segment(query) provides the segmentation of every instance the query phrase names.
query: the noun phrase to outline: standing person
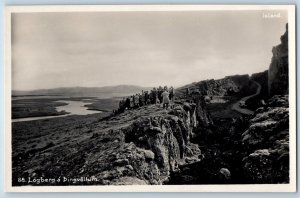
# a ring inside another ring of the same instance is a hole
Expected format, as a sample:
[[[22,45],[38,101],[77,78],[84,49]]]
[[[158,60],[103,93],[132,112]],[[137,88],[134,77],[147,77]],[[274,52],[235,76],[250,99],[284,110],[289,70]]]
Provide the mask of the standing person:
[[[125,104],[126,102],[126,107],[129,111],[130,107],[130,98],[128,97],[127,96],[126,100]]]
[[[139,107],[139,96],[137,93],[134,97],[134,107],[137,108]]]
[[[149,95],[148,91],[145,91],[145,103],[146,105],[150,103],[149,100]]]
[[[119,104],[119,108],[118,112],[120,113],[124,112],[125,108],[125,98],[121,99],[123,100],[120,100]]]
[[[166,107],[167,110],[170,102],[169,95],[169,93],[167,87],[166,88],[165,86],[164,91],[162,94],[163,109]]]
[[[134,107],[134,96],[131,96],[130,99],[130,109],[133,109]]]
[[[154,87],[152,91],[150,92],[152,93],[151,96],[151,102],[152,104],[156,104],[157,92],[156,88]]]
[[[144,104],[144,91],[143,89],[141,94],[139,94],[139,99],[140,101],[139,100],[140,106],[143,106]]]
[[[161,103],[162,103],[163,97],[162,96],[162,92],[163,94],[164,90],[160,85],[157,91],[157,96],[160,102]]]
[[[153,104],[153,90],[154,89],[150,90],[149,96],[150,104]]]
[[[144,104],[144,98],[143,100],[144,96],[144,92],[141,92],[143,93],[138,95],[139,97],[139,105],[141,108]]]
[[[170,93],[170,97],[169,97],[171,102],[174,102],[174,90],[173,86],[171,86],[169,92]]]
[[[186,96],[190,96],[190,89],[188,87],[186,90]]]

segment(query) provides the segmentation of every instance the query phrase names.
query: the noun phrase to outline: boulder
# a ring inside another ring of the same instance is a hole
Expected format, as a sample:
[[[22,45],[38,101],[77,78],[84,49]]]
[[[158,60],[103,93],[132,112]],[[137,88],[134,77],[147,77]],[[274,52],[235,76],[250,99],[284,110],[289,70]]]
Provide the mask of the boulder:
[[[226,168],[221,168],[219,172],[223,175],[226,180],[229,180],[231,177],[231,172]]]

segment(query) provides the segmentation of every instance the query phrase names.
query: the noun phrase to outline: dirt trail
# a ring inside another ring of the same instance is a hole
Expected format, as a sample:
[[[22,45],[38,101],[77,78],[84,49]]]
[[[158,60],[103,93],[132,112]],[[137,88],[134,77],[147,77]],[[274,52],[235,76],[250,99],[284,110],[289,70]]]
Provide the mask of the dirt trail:
[[[255,114],[254,113],[254,112],[246,108],[241,108],[240,105],[242,103],[244,103],[249,99],[258,95],[259,93],[260,95],[261,90],[261,86],[258,82],[254,81],[253,82],[257,85],[257,89],[255,94],[250,95],[243,98],[239,101],[234,104],[233,103],[232,109],[242,114],[249,115]]]

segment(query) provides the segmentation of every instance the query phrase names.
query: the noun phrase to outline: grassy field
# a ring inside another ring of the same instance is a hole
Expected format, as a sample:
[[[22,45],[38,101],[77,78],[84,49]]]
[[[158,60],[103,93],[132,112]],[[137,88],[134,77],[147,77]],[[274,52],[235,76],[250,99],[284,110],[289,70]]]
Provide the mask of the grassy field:
[[[57,112],[55,107],[67,105],[67,103],[59,102],[54,102],[58,99],[49,99],[43,98],[41,99],[27,99],[13,100],[12,103],[12,119],[21,118],[31,117],[46,116],[50,116],[67,114],[67,112]]]
[[[114,157],[124,152],[125,138],[122,129],[129,126],[139,117],[160,114],[164,112],[163,108],[153,105],[150,107],[143,107],[136,110],[127,111],[124,113],[111,117],[109,112],[105,112],[86,115],[72,115],[64,117],[23,122],[12,123],[12,173],[14,186],[29,185],[31,184],[19,182],[17,178],[37,178],[41,177],[48,178],[56,178],[63,176],[70,178],[88,177],[99,174],[105,171],[110,171],[114,172]],[[66,182],[53,184],[49,183],[43,183],[40,185],[69,185]],[[98,183],[87,183],[90,185],[103,184],[101,179]]]
[[[12,119],[32,117],[48,116],[52,116],[68,114],[64,111],[58,112],[55,107],[67,105],[68,104],[60,101],[60,100],[83,101],[92,104],[87,104],[84,106],[88,107],[88,110],[96,110],[106,112],[112,112],[113,110],[118,108],[120,98],[104,99],[98,99],[94,97],[73,97],[69,98],[69,97],[64,98],[58,97],[58,98],[53,97],[49,98],[28,98],[24,99],[12,100]]]
[[[121,98],[112,98],[110,99],[99,99],[92,101],[92,104],[84,105],[89,108],[87,109],[90,110],[96,110],[106,112],[112,112],[113,110],[117,110],[119,106],[119,100],[120,102]]]
[[[93,134],[93,132],[98,131],[98,123],[105,117],[109,115],[109,113],[96,113],[98,114],[93,114],[81,116],[77,115],[72,115],[65,117],[38,120],[26,122],[20,122],[12,123],[12,139],[13,181],[14,185],[20,185],[22,184],[17,182],[17,178],[31,176],[26,174],[31,173],[32,170],[36,170],[37,175],[41,173],[37,169],[50,169],[49,175],[47,171],[45,177],[51,178],[55,176],[60,176],[60,171],[63,171],[64,175],[72,174],[75,178],[76,173],[72,173],[73,166],[78,166],[78,162],[76,160],[81,157],[81,152],[77,152],[77,149],[81,149],[80,142],[90,138]],[[65,159],[60,163],[56,163],[56,158],[60,158]],[[53,171],[52,168],[56,168],[58,164],[62,167],[57,171]],[[28,172],[22,172],[26,170]]]

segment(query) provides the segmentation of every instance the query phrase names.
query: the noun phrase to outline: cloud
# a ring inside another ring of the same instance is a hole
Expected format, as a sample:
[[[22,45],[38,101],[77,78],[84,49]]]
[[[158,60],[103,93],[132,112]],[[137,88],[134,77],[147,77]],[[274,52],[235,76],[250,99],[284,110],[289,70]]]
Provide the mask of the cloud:
[[[13,60],[12,68],[13,74],[13,89],[23,90],[73,86],[100,86],[124,84],[132,84],[144,86],[156,86],[162,84],[178,86],[205,79],[220,78],[229,75],[259,72],[267,69],[272,55],[271,51],[272,47],[280,42],[279,37],[284,33],[287,13],[281,10],[282,18],[275,20],[267,20],[262,18],[262,11],[245,11],[241,12],[217,11],[204,11],[200,12],[128,12],[124,13],[112,12],[101,13],[97,12],[85,13],[23,13],[13,14],[12,34]]]

